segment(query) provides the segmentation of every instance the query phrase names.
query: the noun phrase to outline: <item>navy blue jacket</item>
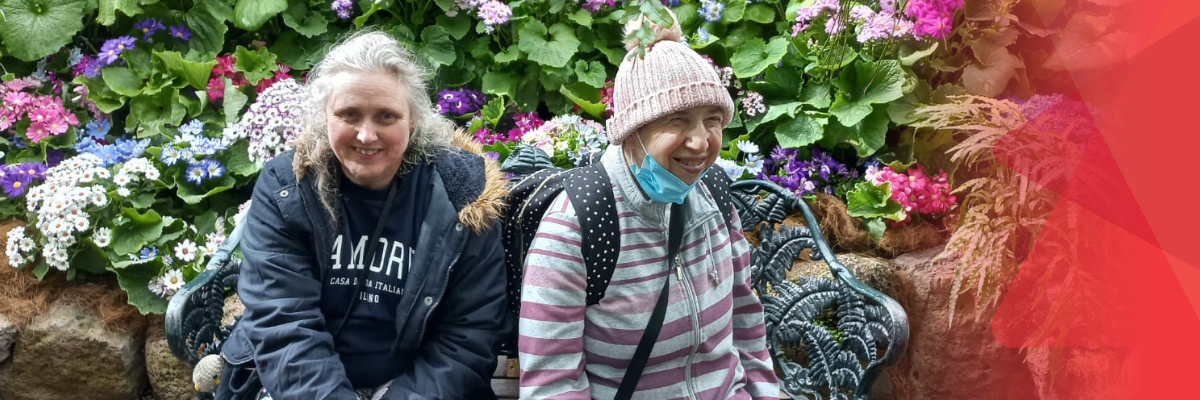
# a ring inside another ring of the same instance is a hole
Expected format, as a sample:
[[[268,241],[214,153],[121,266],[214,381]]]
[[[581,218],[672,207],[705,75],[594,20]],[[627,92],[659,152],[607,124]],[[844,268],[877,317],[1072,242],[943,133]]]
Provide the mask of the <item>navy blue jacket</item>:
[[[506,332],[506,278],[499,224],[506,189],[501,172],[475,152],[452,148],[435,156],[429,209],[420,229],[420,239],[396,314],[398,338],[391,348],[392,368],[398,373],[383,399],[466,399],[495,398],[489,383],[496,364],[498,343]],[[315,190],[313,173],[298,181],[292,170],[293,151],[267,162],[256,184],[249,212],[240,223],[247,224],[241,247],[244,254],[237,291],[247,309],[222,348],[229,379],[218,391],[218,397],[234,388],[253,384],[255,374],[275,399],[356,399],[337,354],[319,305],[322,287],[319,268],[327,267],[336,231]]]

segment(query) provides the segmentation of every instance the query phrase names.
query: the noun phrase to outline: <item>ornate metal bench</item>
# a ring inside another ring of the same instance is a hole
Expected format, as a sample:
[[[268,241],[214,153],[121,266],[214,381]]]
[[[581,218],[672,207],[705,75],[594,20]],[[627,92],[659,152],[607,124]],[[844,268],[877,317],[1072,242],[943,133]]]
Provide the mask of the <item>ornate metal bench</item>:
[[[758,180],[746,180],[732,183],[731,194],[747,232],[757,232],[761,245],[752,248],[753,284],[764,305],[769,348],[781,374],[781,389],[792,398],[828,399],[865,399],[883,368],[896,364],[906,348],[909,336],[907,315],[896,301],[858,281],[850,270],[836,259],[813,214],[806,204],[788,191],[770,182]],[[242,232],[240,224],[210,262],[210,268],[180,290],[170,302],[166,316],[166,328],[169,345],[177,357],[193,365],[205,355],[217,353],[233,324],[222,324],[224,300],[236,287],[240,260],[233,255]],[[826,261],[834,278],[801,278],[799,283],[787,280],[787,272],[806,249],[809,259]],[[502,398],[516,398],[517,386],[511,372],[504,374],[502,361],[492,384]],[[796,210],[802,213],[808,227],[781,226],[783,220]],[[198,392],[198,399],[208,399],[210,394]]]

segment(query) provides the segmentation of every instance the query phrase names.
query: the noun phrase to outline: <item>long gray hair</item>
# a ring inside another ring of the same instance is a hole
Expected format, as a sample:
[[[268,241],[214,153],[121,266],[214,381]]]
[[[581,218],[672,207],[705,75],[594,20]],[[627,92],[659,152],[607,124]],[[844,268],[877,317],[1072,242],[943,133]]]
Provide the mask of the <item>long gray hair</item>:
[[[335,78],[341,74],[362,74],[382,71],[394,76],[407,90],[410,117],[416,121],[398,174],[407,173],[415,165],[425,161],[436,152],[451,146],[455,128],[453,123],[434,111],[426,82],[427,70],[418,63],[412,52],[392,37],[382,32],[368,29],[354,33],[333,46],[324,57],[308,74],[306,87],[309,94],[308,111],[293,145],[296,149],[292,167],[298,179],[313,172],[321,203],[334,221],[338,219],[337,204],[339,176],[342,172],[329,142],[326,121],[326,105],[331,96],[344,88],[346,80]]]

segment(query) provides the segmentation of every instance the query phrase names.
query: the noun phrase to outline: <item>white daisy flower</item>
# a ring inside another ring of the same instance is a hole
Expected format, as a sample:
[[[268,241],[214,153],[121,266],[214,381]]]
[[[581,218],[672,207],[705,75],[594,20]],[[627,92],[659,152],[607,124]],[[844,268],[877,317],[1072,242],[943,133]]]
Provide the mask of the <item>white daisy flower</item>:
[[[172,269],[161,278],[162,285],[169,291],[173,293],[179,289],[185,284],[181,270],[177,269]]]
[[[196,257],[196,253],[198,249],[195,243],[188,239],[185,239],[174,247],[176,258],[185,263],[193,261]]]
[[[92,239],[94,243],[98,246],[102,248],[107,247],[111,242],[112,237],[111,234],[111,229],[104,227],[100,227],[95,229]]]

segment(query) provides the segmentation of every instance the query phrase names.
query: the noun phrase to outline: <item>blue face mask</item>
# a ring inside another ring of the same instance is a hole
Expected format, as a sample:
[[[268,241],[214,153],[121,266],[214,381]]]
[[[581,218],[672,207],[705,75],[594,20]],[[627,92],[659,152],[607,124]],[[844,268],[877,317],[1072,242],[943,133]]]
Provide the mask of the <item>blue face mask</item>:
[[[630,168],[642,188],[653,201],[682,204],[689,193],[700,180],[689,185],[662,166],[645,150],[644,144],[641,144],[645,155],[641,168],[631,163]],[[639,145],[641,140],[639,135]]]

